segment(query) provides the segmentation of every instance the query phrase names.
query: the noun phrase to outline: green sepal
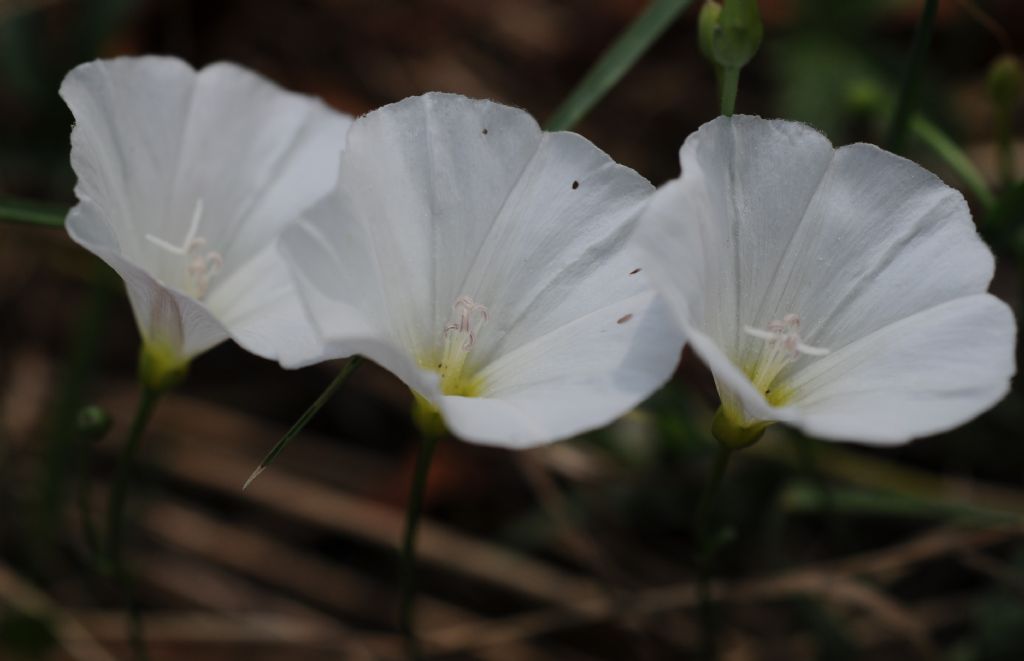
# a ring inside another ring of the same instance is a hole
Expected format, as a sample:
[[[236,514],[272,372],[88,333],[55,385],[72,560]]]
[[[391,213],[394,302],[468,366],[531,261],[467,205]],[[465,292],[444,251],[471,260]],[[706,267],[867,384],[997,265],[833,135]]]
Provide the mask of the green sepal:
[[[773,423],[769,422],[758,422],[752,425],[745,426],[736,422],[725,412],[723,408],[719,407],[714,416],[711,428],[712,435],[723,445],[732,450],[742,449],[754,444],[762,437],[766,429]]]
[[[423,437],[428,438],[438,438],[444,435],[447,430],[443,419],[440,413],[436,407],[424,397],[414,391],[414,401],[411,414],[412,420]]]
[[[189,360],[183,358],[164,344],[152,342],[144,342],[140,351],[138,370],[138,374],[140,381],[146,388],[156,392],[162,392],[181,383],[187,374],[189,365]]]

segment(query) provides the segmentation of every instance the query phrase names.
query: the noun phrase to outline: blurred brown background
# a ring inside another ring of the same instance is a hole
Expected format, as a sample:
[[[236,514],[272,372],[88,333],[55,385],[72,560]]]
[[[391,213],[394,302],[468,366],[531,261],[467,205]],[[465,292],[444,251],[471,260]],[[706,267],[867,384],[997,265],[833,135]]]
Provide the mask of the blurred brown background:
[[[338,371],[336,364],[286,372],[227,343],[194,361],[187,383],[162,401],[146,439],[145,465],[131,500],[135,524],[129,554],[153,660],[401,658],[402,648],[394,629],[397,544],[417,440],[405,387],[377,367],[363,367],[282,458],[244,494],[239,488],[265,452]],[[720,560],[721,636],[724,659],[1024,659],[1024,411],[1017,390],[994,411],[961,430],[884,453],[819,444],[779,430],[737,461],[725,485],[720,517],[736,526]],[[688,659],[698,652],[698,626],[690,522],[713,448],[705,432],[716,403],[710,377],[687,355],[678,379],[640,411],[586,438],[517,455],[445,440],[431,472],[422,535],[419,623],[427,650],[440,659]],[[55,94],[62,76],[79,61],[121,54],[170,52],[198,65],[231,59],[353,114],[427,90],[447,90],[524,107],[543,122],[608,44],[647,4],[640,0],[180,0],[0,0],[0,193],[67,205],[73,202],[68,153],[70,115]],[[83,515],[103,490],[137,397],[134,381],[137,336],[119,281],[59,230],[1,224],[0,249],[0,659],[128,659],[121,595],[88,570]],[[887,117],[864,104],[865,90],[888,99],[897,86],[922,3],[910,0],[762,0],[765,45],[741,78],[738,111],[809,121],[837,142],[881,141]],[[657,184],[678,174],[677,149],[687,135],[718,112],[713,72],[695,48],[696,2],[576,130]],[[918,107],[965,148],[997,190],[992,104],[984,83],[992,59],[1024,46],[1024,2],[943,0]],[[1018,309],[1019,252],[1013,234],[992,238],[1001,263],[994,291]],[[75,422],[80,407],[94,402],[114,416],[115,428],[97,444],[84,439]],[[911,140],[906,153],[957,186],[961,183],[926,146]]]

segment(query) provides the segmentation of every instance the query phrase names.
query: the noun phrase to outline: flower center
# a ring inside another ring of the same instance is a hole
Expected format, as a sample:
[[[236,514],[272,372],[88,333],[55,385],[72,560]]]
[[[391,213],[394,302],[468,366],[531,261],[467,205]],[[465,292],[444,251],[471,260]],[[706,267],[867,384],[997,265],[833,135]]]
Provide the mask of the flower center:
[[[476,340],[477,333],[488,320],[488,312],[486,307],[475,302],[471,297],[463,295],[459,297],[453,305],[453,314],[450,322],[444,327],[442,356],[437,368],[441,376],[441,391],[447,395],[474,396],[476,389],[476,384],[464,374],[466,360]]]
[[[208,291],[211,280],[218,274],[223,265],[223,258],[219,252],[206,250],[206,239],[197,235],[203,212],[203,201],[201,197],[197,202],[188,231],[181,245],[175,245],[152,234],[144,235],[147,240],[170,253],[185,258],[185,291],[198,300],[203,299]]]
[[[747,372],[753,383],[773,404],[779,404],[784,394],[779,392],[777,387],[773,392],[773,383],[784,368],[802,355],[820,357],[829,354],[829,349],[811,346],[803,343],[799,334],[800,319],[798,315],[790,313],[784,316],[782,320],[774,320],[768,324],[767,330],[747,326],[743,329],[746,334],[765,341],[767,346],[763,348],[755,364]]]

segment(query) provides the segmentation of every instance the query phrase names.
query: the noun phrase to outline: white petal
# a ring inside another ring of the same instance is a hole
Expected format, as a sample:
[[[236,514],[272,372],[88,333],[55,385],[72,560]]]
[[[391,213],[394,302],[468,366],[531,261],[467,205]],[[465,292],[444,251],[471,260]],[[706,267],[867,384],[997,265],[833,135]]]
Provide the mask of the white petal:
[[[419,391],[440,406],[456,433],[469,440],[518,446],[547,442],[599,426],[628,410],[662,384],[674,369],[682,339],[669,325],[654,333],[659,321],[644,301],[650,290],[635,258],[625,251],[626,238],[651,185],[632,171],[616,164],[582,137],[569,133],[544,134],[525,112],[488,102],[443,94],[428,94],[388,106],[357,120],[349,134],[337,192],[307,214],[300,227],[286,231],[281,245],[299,280],[300,291],[323,337],[340,353],[357,353],[352,344],[376,332],[400,347],[401,364],[381,363],[408,381],[410,368],[422,372],[439,348],[456,299],[466,295],[488,309],[488,320],[477,335],[467,364],[489,376],[482,397],[463,400]],[[634,367],[622,365],[634,342],[647,342]],[[515,356],[520,356],[516,369],[500,368]],[[626,313],[636,317],[628,323],[615,324]],[[583,391],[596,405],[581,403]],[[504,421],[487,417],[504,411]]]
[[[980,294],[953,300],[893,323],[846,346],[843,350],[816,361],[796,375],[792,384],[802,430],[823,438],[882,444],[893,444],[948,430],[970,420],[996,403],[1007,393],[1015,368],[1015,323],[1010,307],[989,294]]]
[[[720,344],[728,355],[735,357],[746,347],[760,347],[761,342],[742,333],[742,325],[766,328],[776,310],[768,305],[791,240],[805,227],[806,211],[835,153],[825,136],[802,124],[740,116],[713,120],[687,139],[680,154],[684,177],[678,195],[696,195],[692,202],[702,242],[689,250],[703,250],[704,268],[709,270],[702,289],[703,307],[697,325]]]
[[[100,221],[109,224],[123,254],[136,264],[149,248],[144,236],[146,232],[159,234],[161,220],[170,213],[174,204],[174,170],[188,117],[188,110],[194,87],[195,71],[187,64],[175,57],[143,57],[90,62],[75,68],[64,79],[59,92],[76,118],[71,137],[71,162],[78,178],[76,193],[80,199],[89,199],[96,205]],[[163,237],[175,243],[183,237],[194,208],[190,208],[179,218],[182,233]],[[149,269],[157,278],[162,274]]]
[[[204,251],[216,252],[224,263],[207,296],[207,306],[243,345],[268,359],[288,354],[290,360],[311,359],[306,340],[313,338],[310,329],[304,329],[299,348],[294,343],[295,322],[278,323],[293,311],[281,312],[284,269],[267,261],[278,234],[284,226],[333,187],[350,118],[332,111],[316,99],[287,92],[262,77],[231,64],[217,63],[197,72],[176,57],[140,57],[91,62],[76,68],[66,78],[60,90],[78,122],[72,133],[72,162],[79,179],[76,193],[96,206],[95,221],[108,224],[121,256],[172,290],[189,291],[183,259],[160,245],[181,246],[195,218],[199,220],[197,234],[205,240]],[[240,271],[254,277],[254,291],[246,291],[234,274]],[[217,289],[228,282],[228,293],[218,294]],[[263,264],[271,270],[256,274]]]
[[[140,333],[145,341],[160,345],[186,361],[214,346],[229,337],[228,332],[203,304],[181,293],[163,286],[145,271],[123,257],[114,237],[107,226],[97,216],[98,212],[89,200],[84,200],[71,210],[65,226],[72,239],[102,259],[122,277]]]
[[[810,344],[835,350],[889,324],[949,300],[985,291],[993,273],[994,261],[990,250],[979,238],[963,196],[920,166],[873,146],[860,144],[839,149],[806,213],[803,225],[790,241],[761,309],[784,310],[799,314],[803,321],[800,334]]]
[[[584,430],[608,424],[646,398],[653,389],[663,384],[675,370],[681,343],[662,301],[651,292],[644,292],[594,311],[505,353],[482,369],[485,396],[473,398],[445,397],[441,406],[450,427],[457,436],[486,444],[519,449],[570,437]]]
[[[711,369],[724,404],[730,409],[741,411],[747,420],[777,420],[784,416],[770,405],[726,352],[729,342],[720,342],[700,328],[705,319],[704,307],[706,302],[717,313],[718,329],[729,324],[722,311],[726,300],[736,300],[736,289],[723,269],[732,268],[727,255],[721,255],[715,248],[728,239],[719,236],[724,225],[701,221],[713,214],[700,170],[692,167],[684,179],[672,181],[659,188],[647,206],[633,236],[635,245],[651,281],[655,283],[671,311],[677,327],[682,330],[692,349]]]
[[[220,318],[238,344],[251,353],[279,362],[287,367],[300,367],[325,360],[323,343],[307,316],[295,290],[290,273],[274,243],[250,259],[214,289],[207,298],[207,307],[221,311]]]

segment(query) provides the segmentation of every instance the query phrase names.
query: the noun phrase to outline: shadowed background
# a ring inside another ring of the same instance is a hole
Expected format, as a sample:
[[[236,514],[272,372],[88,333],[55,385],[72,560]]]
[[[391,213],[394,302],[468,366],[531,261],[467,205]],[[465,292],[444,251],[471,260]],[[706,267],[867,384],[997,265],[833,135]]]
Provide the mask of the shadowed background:
[[[418,437],[409,417],[410,394],[396,379],[374,366],[362,367],[289,450],[244,494],[240,487],[262,456],[338,371],[335,363],[287,373],[226,343],[194,361],[187,383],[162,400],[146,438],[145,460],[130,503],[134,529],[128,550],[153,660],[399,658],[402,647],[393,627],[397,599],[395,553]],[[1024,659],[1024,409],[1016,389],[997,409],[957,431],[887,452],[817,443],[778,429],[738,458],[725,483],[718,515],[734,536],[718,556],[723,659]],[[421,594],[418,619],[426,648],[447,659],[663,659],[692,657],[699,645],[691,519],[714,447],[706,432],[717,401],[709,374],[687,353],[676,380],[641,409],[611,427],[575,441],[517,454],[444,440],[431,472],[420,544]],[[176,54],[196,66],[231,59],[354,115],[428,89],[452,91],[523,107],[543,122],[608,44],[647,4],[639,0],[297,0],[0,0],[0,195],[73,204],[69,151],[70,114],[56,95],[60,80],[72,66],[95,57],[142,53]],[[59,230],[0,223],[0,659],[128,659],[120,595],[88,570],[86,518],[101,500],[137,396],[134,375],[138,338],[119,280]],[[761,0],[766,41],[741,79],[737,111],[808,121],[839,144],[861,140],[880,143],[922,3],[911,0]],[[1000,262],[993,291],[1018,310],[1024,193],[999,181],[994,108],[984,80],[994,58],[1024,46],[1024,6],[1015,1],[942,0],[919,100],[919,110],[958,142],[998,193],[1005,231],[989,236]],[[714,74],[697,50],[693,6],[575,130],[658,184],[678,174],[677,149],[685,137],[718,111]],[[84,404],[99,404],[116,424],[99,442],[87,441],[75,422]],[[904,153],[964,189],[933,149],[912,135]],[[968,194],[977,218],[990,213]]]

